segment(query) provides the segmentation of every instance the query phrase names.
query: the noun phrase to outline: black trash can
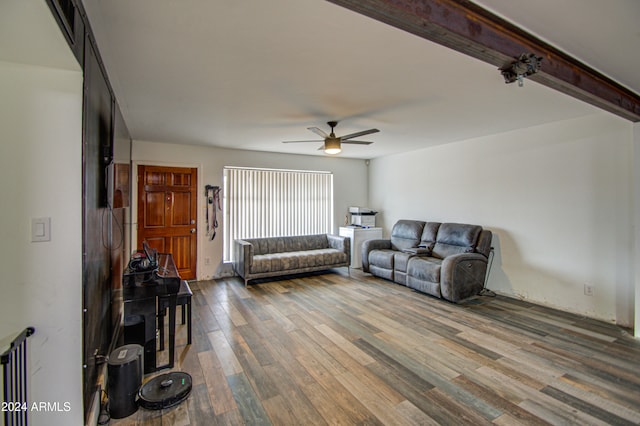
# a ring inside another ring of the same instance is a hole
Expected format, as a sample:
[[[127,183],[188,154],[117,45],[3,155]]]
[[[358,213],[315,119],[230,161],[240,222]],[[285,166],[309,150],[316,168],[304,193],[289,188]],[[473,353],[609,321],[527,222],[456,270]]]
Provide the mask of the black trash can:
[[[114,350],[111,354],[108,361],[108,392],[110,412],[111,417],[117,419],[126,417],[136,412],[138,408],[136,397],[142,383],[143,371],[143,357],[144,351],[142,346],[137,344],[128,344],[120,347]]]

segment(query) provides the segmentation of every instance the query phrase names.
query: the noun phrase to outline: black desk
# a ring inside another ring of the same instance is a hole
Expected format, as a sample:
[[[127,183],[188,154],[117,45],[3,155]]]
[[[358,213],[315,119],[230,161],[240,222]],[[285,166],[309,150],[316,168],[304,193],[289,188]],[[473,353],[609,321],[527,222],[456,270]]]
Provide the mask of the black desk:
[[[139,344],[144,347],[144,370],[145,374],[166,368],[173,368],[175,359],[175,327],[177,294],[180,287],[180,279],[171,254],[158,254],[158,270],[143,273],[127,269],[124,274],[123,285],[124,314],[125,318],[125,331],[124,336],[125,344],[134,343]],[[169,314],[169,363],[162,366],[157,366],[156,357],[156,339],[157,307],[159,295],[168,302]],[[127,326],[128,321],[131,326]],[[136,327],[131,324],[136,323]]]

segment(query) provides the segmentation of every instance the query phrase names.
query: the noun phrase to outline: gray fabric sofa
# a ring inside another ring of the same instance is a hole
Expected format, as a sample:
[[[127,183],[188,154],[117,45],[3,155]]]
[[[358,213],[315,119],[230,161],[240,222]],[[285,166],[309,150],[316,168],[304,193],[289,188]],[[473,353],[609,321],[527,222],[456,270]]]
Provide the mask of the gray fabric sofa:
[[[380,239],[364,241],[362,248],[363,271],[452,302],[457,302],[477,294],[483,289],[489,254],[491,250],[492,233],[477,225],[450,223],[427,222],[412,220],[399,220],[392,229],[390,239]]]
[[[234,260],[233,264],[235,272],[245,280],[245,287],[250,280],[254,279],[317,271],[350,265],[350,238],[331,234],[312,235],[243,239],[234,240]]]

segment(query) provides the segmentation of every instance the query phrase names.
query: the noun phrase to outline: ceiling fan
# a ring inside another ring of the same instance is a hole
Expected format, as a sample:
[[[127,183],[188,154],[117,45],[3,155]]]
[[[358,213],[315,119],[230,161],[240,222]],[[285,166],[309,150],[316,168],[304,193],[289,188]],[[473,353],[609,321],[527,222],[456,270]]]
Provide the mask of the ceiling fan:
[[[328,134],[317,127],[309,127],[308,129],[325,139],[323,140],[288,141],[283,141],[283,143],[296,143],[319,142],[325,142],[319,149],[324,151],[327,154],[337,154],[341,152],[341,143],[348,144],[368,145],[374,142],[352,140],[353,138],[379,132],[379,129],[371,129],[353,133],[339,137],[335,136],[334,129],[338,123],[337,121],[330,121],[327,123],[331,128],[331,132]]]

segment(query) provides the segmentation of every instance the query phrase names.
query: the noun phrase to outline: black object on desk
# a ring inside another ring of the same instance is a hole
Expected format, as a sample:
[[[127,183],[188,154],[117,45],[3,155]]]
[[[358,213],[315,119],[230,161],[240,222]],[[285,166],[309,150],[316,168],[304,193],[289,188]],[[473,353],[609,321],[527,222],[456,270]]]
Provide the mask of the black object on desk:
[[[125,325],[124,336],[125,344],[138,344],[144,347],[144,374],[150,373],[165,368],[173,368],[175,359],[175,326],[177,294],[180,288],[181,280],[171,254],[158,254],[156,250],[150,248],[145,244],[144,256],[149,262],[139,262],[145,266],[141,268],[137,266],[140,256],[140,252],[135,254],[124,273],[123,290]],[[157,367],[156,358],[156,310],[158,296],[166,299],[169,311],[169,361],[167,365]]]

